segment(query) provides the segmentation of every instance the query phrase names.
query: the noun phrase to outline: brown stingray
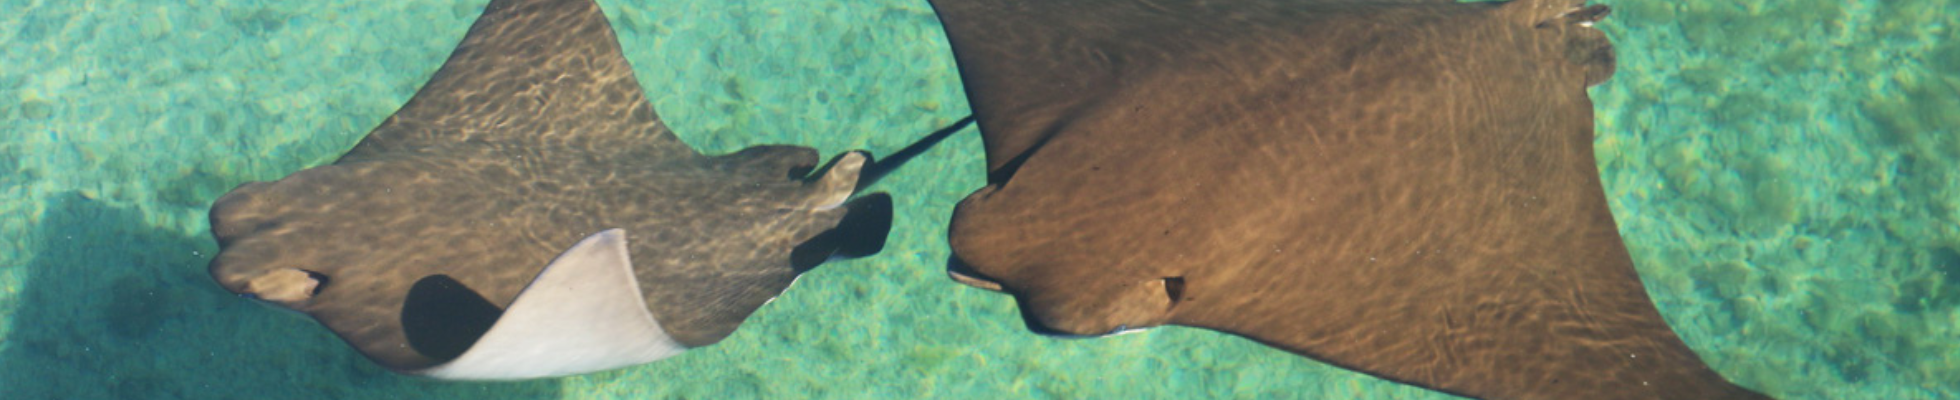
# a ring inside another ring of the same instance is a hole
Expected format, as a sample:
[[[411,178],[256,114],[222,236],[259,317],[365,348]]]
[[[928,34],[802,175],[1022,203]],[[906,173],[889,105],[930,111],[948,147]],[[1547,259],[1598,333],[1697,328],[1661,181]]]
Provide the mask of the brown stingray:
[[[211,213],[212,231],[223,248],[209,270],[226,289],[308,314],[368,357],[392,370],[456,379],[512,379],[562,375],[637,364],[722,340],[751,313],[787,288],[798,274],[834,255],[857,256],[879,251],[890,225],[890,198],[879,193],[846,203],[870,167],[863,152],[847,153],[822,169],[812,148],[761,145],[728,155],[703,156],[684,144],[662,123],[645,98],[600,8],[590,0],[494,0],[447,61],[410,101],[333,164],[301,171],[278,181],[245,184],[217,200]]]
[[[1377,377],[1464,396],[1497,399],[1759,399],[1765,396],[1731,384],[1704,364],[1667,326],[1642,288],[1604,197],[1592,149],[1593,109],[1585,89],[1611,76],[1615,60],[1608,38],[1590,26],[1607,12],[1578,0],[1520,0],[1511,2],[1271,0],[935,0],[984,137],[991,182],[958,205],[950,232],[955,280],[1014,295],[1031,330],[1064,335],[1098,335],[1166,324],[1216,329]]]

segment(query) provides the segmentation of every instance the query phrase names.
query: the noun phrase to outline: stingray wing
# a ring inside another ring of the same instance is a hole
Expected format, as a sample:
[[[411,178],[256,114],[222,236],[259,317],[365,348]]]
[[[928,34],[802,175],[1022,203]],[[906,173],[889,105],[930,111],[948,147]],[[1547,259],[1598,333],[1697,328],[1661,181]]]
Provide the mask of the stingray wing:
[[[488,5],[450,57],[410,101],[368,135],[342,161],[353,161],[379,153],[408,151],[459,143],[495,144],[526,147],[560,147],[651,156],[693,153],[663,125],[652,109],[599,6],[591,0],[495,0]]]
[[[613,206],[688,195],[688,189],[650,187],[654,182],[705,187],[721,177],[690,172],[692,152],[663,127],[642,94],[601,10],[592,0],[497,0],[490,3],[449,60],[413,99],[335,164],[300,171],[278,181],[245,184],[215,201],[211,214],[212,232],[224,249],[210,266],[214,278],[227,288],[309,314],[378,363],[401,372],[424,369],[458,356],[565,246],[595,231],[624,226],[638,234],[653,234],[645,207],[622,213]],[[671,167],[670,176],[646,178]]]
[[[1094,334],[1166,322],[1215,329],[1387,379],[1468,396],[1510,399],[1762,398],[1715,375],[1670,331],[1647,297],[1616,230],[1590,156],[1591,107],[1583,89],[1611,72],[1610,48],[1596,31],[1559,18],[1583,2],[1559,0],[1494,3],[1247,0],[1226,2],[1081,0],[1069,1],[936,0],[986,143],[992,185],[963,202],[952,223],[957,276],[1014,293],[1033,327],[1071,334]]]
[[[1319,0],[1150,3],[1120,0],[1020,1],[987,0],[933,0],[933,4],[949,39],[970,103],[983,134],[991,183],[1004,182],[1030,153],[1067,129],[1076,117],[1109,101],[1126,87],[1160,74],[1186,71],[1194,65],[1217,62],[1244,50],[1220,46],[1274,42],[1251,39],[1288,27],[1305,25],[1328,17],[1334,10],[1414,3],[1452,3],[1448,0],[1353,2]]]

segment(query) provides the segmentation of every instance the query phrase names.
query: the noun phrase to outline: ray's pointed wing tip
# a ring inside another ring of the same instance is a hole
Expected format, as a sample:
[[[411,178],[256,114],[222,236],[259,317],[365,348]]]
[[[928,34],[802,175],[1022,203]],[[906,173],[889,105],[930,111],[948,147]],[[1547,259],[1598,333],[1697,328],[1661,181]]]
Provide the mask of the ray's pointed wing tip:
[[[462,142],[512,142],[530,145],[588,149],[592,152],[628,152],[640,157],[698,154],[668,131],[648,102],[608,20],[598,4],[591,0],[496,0],[488,4],[444,63],[410,100],[366,136],[342,161],[371,153],[421,149]]]

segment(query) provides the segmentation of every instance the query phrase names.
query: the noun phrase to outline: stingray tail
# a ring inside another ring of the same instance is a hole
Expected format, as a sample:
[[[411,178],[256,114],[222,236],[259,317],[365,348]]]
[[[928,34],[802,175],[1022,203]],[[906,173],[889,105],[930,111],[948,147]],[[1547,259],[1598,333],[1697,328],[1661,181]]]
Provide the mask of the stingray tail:
[[[792,250],[791,257],[793,266],[798,273],[803,273],[826,261],[836,258],[855,258],[869,256],[882,251],[891,230],[894,210],[891,195],[882,192],[867,194],[845,203],[846,214],[837,226],[799,245]]]
[[[964,129],[974,122],[974,117],[970,115],[955,122],[920,139],[912,144],[866,166],[859,177],[856,188],[862,190],[870,186],[902,165],[909,160],[929,150],[934,146],[953,134]]]
[[[792,250],[791,259],[793,266],[800,274],[830,259],[866,257],[882,251],[893,224],[893,199],[887,193],[869,193],[845,202],[846,214],[837,226],[799,245]],[[927,151],[935,145],[973,123],[974,118],[970,115],[932,133],[881,160],[869,161],[869,153],[857,152],[839,157],[819,170],[815,177],[831,176],[832,170],[849,161],[856,155],[867,159],[857,174],[849,174],[856,178],[853,191],[835,191],[848,194],[860,192],[908,161]]]

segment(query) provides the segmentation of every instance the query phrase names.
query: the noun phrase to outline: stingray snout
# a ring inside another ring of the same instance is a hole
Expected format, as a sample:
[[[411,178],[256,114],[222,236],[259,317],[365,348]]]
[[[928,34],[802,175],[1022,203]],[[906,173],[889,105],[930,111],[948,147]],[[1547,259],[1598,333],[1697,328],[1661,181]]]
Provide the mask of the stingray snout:
[[[1103,282],[1078,282],[1067,291],[1057,290],[1038,291],[1039,295],[1017,294],[1024,321],[1030,331],[1042,335],[1065,338],[1089,338],[1137,332],[1167,323],[1173,310],[1184,294],[1184,277],[1166,277],[1114,284]]]
[[[998,282],[988,278],[973,270],[972,266],[955,256],[949,257],[946,269],[949,278],[959,283],[981,289],[997,292],[1004,292],[1003,286]]]

